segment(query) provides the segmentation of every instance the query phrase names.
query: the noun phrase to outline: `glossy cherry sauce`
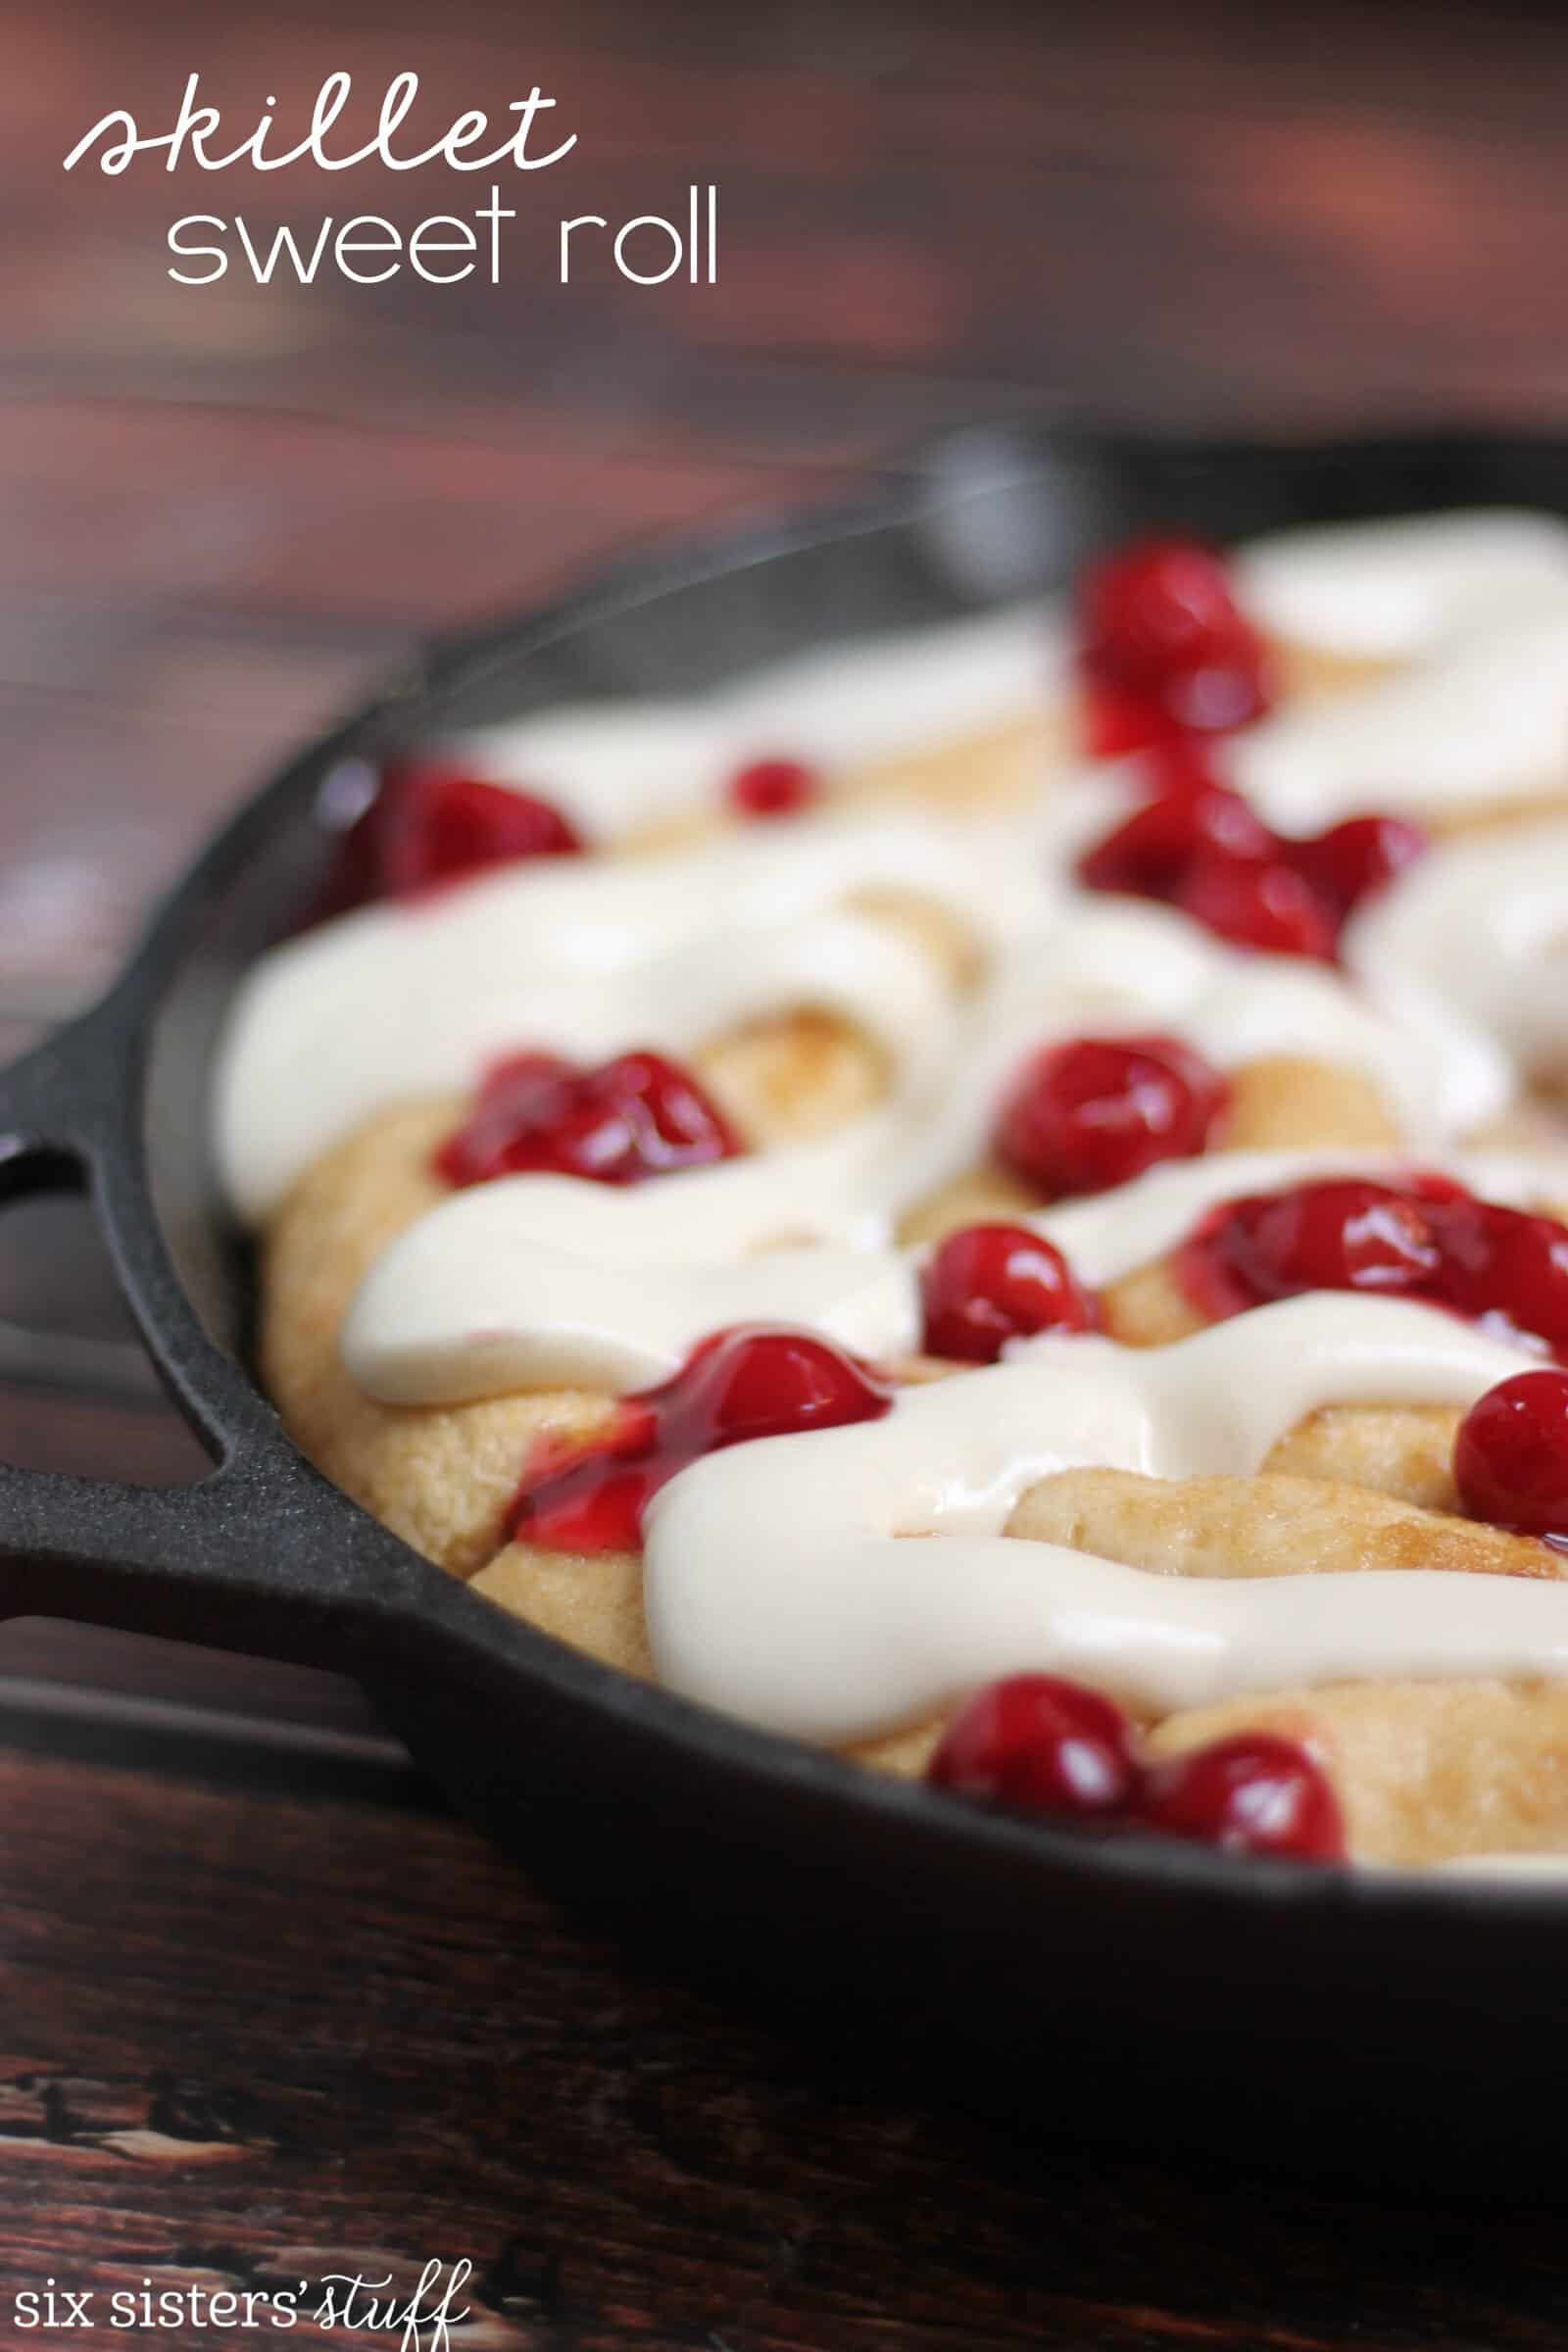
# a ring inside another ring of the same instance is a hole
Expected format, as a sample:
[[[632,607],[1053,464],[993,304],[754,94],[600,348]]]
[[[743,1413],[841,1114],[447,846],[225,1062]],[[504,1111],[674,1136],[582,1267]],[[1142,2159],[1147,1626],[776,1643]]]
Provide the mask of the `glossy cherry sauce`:
[[[641,1541],[643,1512],[651,1499],[676,1473],[704,1455],[736,1444],[878,1419],[891,1408],[894,1390],[833,1344],[804,1332],[744,1328],[710,1335],[669,1381],[620,1399],[607,1433],[581,1444],[546,1439],[534,1449],[507,1522],[510,1538],[553,1548],[591,1552],[636,1548]]]

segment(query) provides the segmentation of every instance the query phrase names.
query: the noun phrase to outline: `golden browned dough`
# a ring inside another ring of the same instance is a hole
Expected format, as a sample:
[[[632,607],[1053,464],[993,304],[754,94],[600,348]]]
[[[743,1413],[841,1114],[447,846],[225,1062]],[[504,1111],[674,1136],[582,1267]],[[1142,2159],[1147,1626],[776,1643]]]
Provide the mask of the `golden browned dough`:
[[[693,1069],[724,1112],[756,1148],[810,1140],[870,1107],[887,1090],[888,1062],[882,1049],[833,1012],[805,1009],[782,1015],[772,1014],[742,1024],[697,1050],[690,1057]]]
[[[503,1523],[532,1447],[541,1438],[580,1441],[609,1425],[612,1400],[583,1390],[518,1394],[447,1407],[389,1406],[364,1394],[339,1361],[338,1338],[349,1303],[371,1263],[398,1235],[449,1194],[430,1164],[438,1145],[466,1114],[466,1098],[452,1096],[399,1106],[376,1115],[308,1170],[272,1219],[262,1246],[261,1367],[265,1384],[300,1446],[325,1473],[409,1543],[453,1573],[468,1577],[494,1555],[504,1540]],[[696,1049],[692,1065],[750,1143],[802,1140],[864,1109],[886,1084],[885,1060],[878,1049],[839,1015],[793,1008],[748,1024]]]
[[[320,1469],[415,1547],[459,1575],[468,1575],[494,1552],[529,1448],[541,1434],[585,1436],[608,1418],[608,1400],[582,1392],[508,1396],[444,1408],[388,1406],[367,1396],[350,1377],[339,1358],[338,1334],[350,1300],[374,1257],[447,1192],[430,1170],[430,1154],[464,1111],[460,1099],[415,1104],[377,1115],[317,1163],[293,1189],[268,1233],[262,1252],[261,1366],[265,1384],[296,1440]]]
[[[956,809],[1027,806],[1051,777],[1070,764],[1077,756],[1077,715],[1065,705],[1054,710],[1028,714],[956,741],[857,765],[836,780],[836,790],[848,801],[890,799],[922,801]]]
[[[809,1141],[874,1105],[888,1091],[892,1071],[886,1051],[862,1029],[836,1010],[802,1004],[755,1018],[698,1046],[691,1057],[693,1068],[756,1148]],[[981,950],[966,926],[944,906],[914,890],[887,888],[853,893],[844,904],[892,929],[922,954],[955,992],[970,987],[978,974]]]
[[[1208,1318],[1187,1298],[1168,1261],[1162,1259],[1137,1269],[1104,1286],[1099,1294],[1103,1330],[1123,1346],[1143,1348],[1168,1346],[1205,1328]]]
[[[1429,832],[1443,837],[1478,831],[1488,831],[1546,821],[1568,815],[1568,790],[1551,794],[1523,794],[1510,798],[1499,797],[1438,804],[1419,812],[1419,820]]]
[[[1006,1535],[1060,1545],[1164,1575],[1221,1578],[1268,1578],[1298,1574],[1411,1570],[1489,1573],[1550,1579],[1568,1576],[1568,1558],[1534,1540],[1450,1515],[1433,1512],[1356,1485],[1268,1473],[1166,1480],[1117,1469],[1082,1467],[1040,1479],[1021,1495],[1004,1526]]]
[[[1279,700],[1319,699],[1362,687],[1394,674],[1400,665],[1382,656],[1355,655],[1282,639],[1269,642],[1268,657],[1275,693]]]
[[[1372,1079],[1360,1071],[1300,1055],[1280,1054],[1256,1058],[1233,1072],[1231,1107],[1220,1142],[1224,1150],[1291,1150],[1316,1147],[1376,1148],[1396,1146],[1400,1139],[1399,1124]]]
[[[1174,1755],[1241,1731],[1265,1730],[1307,1744],[1323,1766],[1344,1809],[1349,1849],[1358,1860],[1403,1865],[1426,1864],[1483,1852],[1568,1850],[1568,1687],[1465,1680],[1434,1683],[1371,1682],[1231,1701],[1168,1717],[1150,1737],[1155,1755]]]
[[[1458,1508],[1452,1471],[1452,1445],[1461,1416],[1457,1408],[1439,1405],[1387,1405],[1326,1406],[1308,1416],[1272,1447],[1261,1466],[1265,1473],[1307,1479],[1327,1479],[1362,1487],[1428,1510],[1451,1512]]]
[[[951,1180],[908,1209],[899,1222],[897,1239],[905,1246],[940,1241],[952,1232],[980,1221],[1008,1221],[1037,1212],[1043,1204],[1038,1194],[990,1162]]]
[[[643,1680],[654,1680],[643,1607],[641,1560],[635,1553],[613,1552],[586,1554],[548,1550],[514,1542],[472,1579],[474,1589],[538,1628],[608,1665]]]

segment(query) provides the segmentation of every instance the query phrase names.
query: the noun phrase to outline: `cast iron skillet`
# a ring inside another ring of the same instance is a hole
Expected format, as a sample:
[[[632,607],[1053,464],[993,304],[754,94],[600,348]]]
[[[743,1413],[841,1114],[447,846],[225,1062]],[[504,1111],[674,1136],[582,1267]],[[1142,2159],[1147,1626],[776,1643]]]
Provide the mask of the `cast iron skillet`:
[[[552,611],[436,651],[247,806],[194,866],[108,1000],[0,1079],[0,1194],[85,1182],[148,1348],[216,1464],[202,1485],[169,1493],[0,1467],[0,1613],[73,1617],[326,1665],[355,1674],[455,1801],[559,1886],[833,2042],[911,2048],[928,2074],[1047,2125],[1364,2164],[1456,2147],[1488,2166],[1549,2132],[1561,2081],[1568,1908],[1539,1890],[1467,1888],[1234,1859],[1171,1841],[1087,1842],[874,1777],[607,1672],[501,1612],[420,1559],[306,1465],[245,1370],[246,1270],[217,1198],[207,1141],[211,1057],[227,1000],[248,961],[306,906],[328,860],[354,763],[424,731],[590,695],[687,690],[792,650],[933,619],[1063,579],[1081,556],[1136,525],[1177,522],[1223,539],[1289,524],[1483,503],[1568,510],[1568,444],[1453,438],[1318,447],[1189,446],[1046,433],[969,436],[941,450],[878,507],[801,519],[641,564]]]

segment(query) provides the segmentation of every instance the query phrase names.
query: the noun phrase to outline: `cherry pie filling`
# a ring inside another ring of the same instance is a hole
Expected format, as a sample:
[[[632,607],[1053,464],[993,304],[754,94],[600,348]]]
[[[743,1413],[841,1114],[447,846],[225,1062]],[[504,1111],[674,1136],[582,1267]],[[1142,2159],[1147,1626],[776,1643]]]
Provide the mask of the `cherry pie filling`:
[[[999,1164],[1049,1200],[1099,1193],[1125,1183],[1158,1161],[1200,1155],[1230,1106],[1230,1090],[1225,1079],[1185,1043],[1159,1034],[1102,1038],[1082,1037],[1045,1048],[1028,1058],[1006,1089],[996,1123],[992,1144]]]
[[[1568,1359],[1568,1229],[1551,1217],[1484,1201],[1442,1178],[1418,1175],[1396,1184],[1335,1177],[1223,1202],[1210,1211],[1176,1253],[1176,1277],[1193,1303],[1213,1320],[1306,1291],[1370,1291],[1443,1306],[1510,1338],[1523,1338],[1545,1353]]]
[[[1243,948],[1333,961],[1348,915],[1391,881],[1426,845],[1417,827],[1379,814],[1354,817],[1299,841],[1276,833],[1211,772],[1207,747],[1266,713],[1273,700],[1263,640],[1236,602],[1222,556],[1192,538],[1149,538],[1113,554],[1086,571],[1077,593],[1078,659],[1088,751],[1098,759],[1141,755],[1150,799],[1081,858],[1077,875],[1086,888],[1140,896],[1175,906],[1221,938]]]
[[[1274,696],[1261,637],[1237,605],[1222,558],[1196,539],[1174,535],[1143,539],[1102,560],[1082,576],[1078,587],[1079,665],[1088,748],[1095,757],[1114,757],[1148,747],[1221,734],[1249,724],[1268,710]]]
[[[1545,1540],[1557,1548],[1568,1549],[1568,1372],[1544,1368],[1517,1373],[1485,1394],[1468,1411],[1456,1435],[1452,1466],[1460,1499],[1471,1516]]]
[[[315,920],[323,920],[377,901],[411,902],[499,867],[534,859],[581,855],[587,846],[567,818],[547,800],[444,766],[416,763],[387,765],[373,799],[343,836]]]
[[[692,1074],[666,1056],[638,1050],[588,1068],[542,1052],[507,1056],[486,1073],[468,1117],[435,1153],[436,1173],[458,1188],[519,1173],[554,1173],[623,1187],[743,1153],[743,1142]]]
[[[618,1400],[609,1432],[579,1445],[547,1438],[534,1448],[507,1521],[508,1537],[549,1548],[590,1552],[635,1549],[641,1542],[643,1511],[656,1493],[681,1470],[700,1457],[736,1444],[878,1419],[891,1407],[893,1388],[835,1345],[808,1333],[741,1328],[709,1335],[669,1381]]]
[[[1372,814],[1348,818],[1314,836],[1294,839],[1267,828],[1243,797],[1205,773],[1200,762],[1188,758],[1175,767],[1167,760],[1149,767],[1154,793],[1080,858],[1078,880],[1089,890],[1135,896],[1173,906],[1230,944],[1250,950],[1335,961],[1345,924],[1355,909],[1387,888],[1427,847],[1424,833],[1401,818]]]
[[[1314,1861],[1344,1860],[1347,1847],[1340,1808],[1324,1774],[1304,1745],[1262,1731],[1235,1735],[1172,1759],[1148,1760],[1131,1720],[1103,1693],[1057,1677],[1023,1673],[989,1685],[974,1694],[949,1723],[927,1766],[927,1779],[936,1787],[1020,1812],[1105,1831],[1149,1830],[1232,1850]]]
[[[1077,1282],[1059,1250],[1027,1227],[998,1222],[976,1224],[952,1232],[942,1241],[922,1270],[923,1348],[928,1354],[972,1363],[995,1362],[1008,1341],[1048,1332],[1082,1333],[1099,1327],[1097,1300]]]
[[[736,814],[756,820],[800,814],[814,804],[822,790],[819,776],[803,761],[782,758],[766,758],[752,761],[732,773],[726,787],[726,799]]]

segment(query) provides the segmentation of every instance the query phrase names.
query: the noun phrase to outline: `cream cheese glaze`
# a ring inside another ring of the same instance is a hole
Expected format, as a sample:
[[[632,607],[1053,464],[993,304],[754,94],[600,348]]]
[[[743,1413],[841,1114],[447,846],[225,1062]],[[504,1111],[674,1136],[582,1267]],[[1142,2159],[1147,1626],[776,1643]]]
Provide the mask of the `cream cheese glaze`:
[[[1062,618],[1038,604],[797,659],[700,698],[570,707],[452,738],[447,748],[468,772],[543,792],[590,840],[605,841],[691,808],[714,806],[729,776],[758,757],[788,757],[828,771],[928,751],[1049,708],[1066,693],[1071,655]]]
[[[722,832],[681,851],[604,864],[575,860],[513,866],[413,905],[373,905],[271,952],[240,992],[219,1076],[217,1144],[229,1196],[247,1218],[265,1214],[318,1152],[387,1102],[473,1083],[488,1060],[529,1043],[593,1057],[635,1043],[678,1051],[757,1012],[803,1002],[836,1006],[887,1044],[901,1061],[920,1062],[930,1028],[943,1025],[943,992],[929,962],[891,929],[838,905],[859,887],[898,885],[934,895],[994,941],[1033,918],[1041,896],[1034,864],[1013,824],[894,809],[835,812],[788,826]]]
[[[1234,564],[1238,593],[1250,615],[1274,637],[1353,659],[1408,662],[1490,624],[1499,611],[1568,601],[1568,526],[1554,517],[1526,511],[1491,510],[1406,517],[1365,526],[1312,526],[1275,535],[1239,550]]]
[[[1352,659],[1398,662],[1399,668],[1334,697],[1290,704],[1233,742],[1226,759],[1231,775],[1269,822],[1286,830],[1306,830],[1369,806],[1398,811],[1506,798],[1568,794],[1568,526],[1547,516],[1499,511],[1410,518],[1355,528],[1304,530],[1259,543],[1237,559],[1238,589],[1253,615],[1276,636]]]
[[[919,1267],[927,1251],[891,1247],[893,1199],[881,1182],[898,1164],[888,1122],[858,1122],[854,1167],[842,1140],[697,1170],[680,1183],[622,1191],[565,1178],[530,1175],[502,1179],[459,1193],[411,1226],[380,1257],[353,1301],[341,1341],[345,1363],[364,1390],[389,1403],[446,1404],[557,1384],[631,1392],[670,1377],[707,1333],[744,1321],[808,1327],[873,1360],[912,1354],[920,1340]],[[1099,1287],[1167,1251],[1215,1202],[1330,1174],[1396,1178],[1409,1167],[1409,1154],[1345,1151],[1230,1152],[1157,1166],[1110,1193],[1018,1218],[1060,1248],[1081,1279]],[[1420,1163],[1484,1198],[1517,1207],[1568,1201],[1568,1154],[1426,1153]],[[810,1247],[765,1248],[784,1231],[810,1236]]]
[[[1440,843],[1404,876],[1397,889],[1351,919],[1343,944],[1347,962],[1374,1000],[1408,1028],[1428,1034],[1458,1022],[1478,1027],[1526,1071],[1557,1077],[1568,1071],[1568,819],[1560,818]]]
[[[1511,1067],[1461,1010],[1425,1003],[1423,1022],[1391,1020],[1325,968],[1229,950],[1166,908],[1137,901],[1085,901],[1069,888],[1070,858],[1103,815],[1109,787],[1096,783],[1031,822],[897,814],[801,819],[782,842],[760,831],[718,835],[691,849],[606,867],[517,866],[417,906],[372,906],[272,953],[242,990],[220,1071],[217,1137],[226,1186],[242,1214],[265,1216],[313,1157],[387,1102],[473,1083],[486,1061],[525,1044],[592,1057],[635,1042],[677,1052],[755,1013],[805,1004],[836,1007],[889,1048],[899,1072],[896,1101],[914,1112],[894,1174],[903,1200],[972,1158],[1004,1076],[1030,1044],[1076,1031],[1174,1025],[1224,1065],[1286,1050],[1359,1067],[1379,1081],[1416,1137],[1459,1134],[1503,1107],[1513,1090]],[[928,959],[888,926],[840,905],[858,889],[894,882],[921,890],[952,909],[994,951],[991,979],[965,1011],[951,1004]],[[875,1134],[897,1146],[897,1118]],[[949,1091],[939,1102],[930,1081],[939,1071]]]
[[[1511,799],[1562,797],[1568,790],[1568,594],[1565,590],[1552,603],[1494,613],[1460,637],[1438,646],[1413,666],[1320,701],[1288,706],[1228,747],[1226,771],[1272,825],[1301,831],[1371,806],[1396,812]]]
[[[1053,1471],[1094,1464],[1169,1477],[1255,1472],[1272,1444],[1306,1414],[1327,1404],[1401,1400],[1464,1406],[1533,1357],[1429,1307],[1361,1296],[1312,1295],[1258,1308],[1164,1348],[1139,1350],[1085,1337],[1028,1342],[1015,1361],[899,1394],[885,1419],[714,1453],[683,1470],[653,1501],[647,1523],[645,1596],[655,1666],[669,1687],[770,1729],[838,1743],[924,1720],[956,1695],[1004,1673],[1041,1669],[1082,1679],[1153,1715],[1295,1685],[1379,1677],[1568,1674],[1568,1584],[1413,1570],[1234,1580],[1162,1576],[1000,1532],[1025,1487]]]

